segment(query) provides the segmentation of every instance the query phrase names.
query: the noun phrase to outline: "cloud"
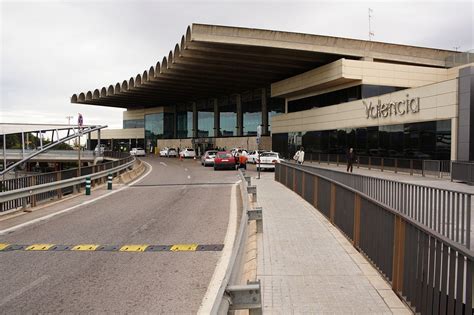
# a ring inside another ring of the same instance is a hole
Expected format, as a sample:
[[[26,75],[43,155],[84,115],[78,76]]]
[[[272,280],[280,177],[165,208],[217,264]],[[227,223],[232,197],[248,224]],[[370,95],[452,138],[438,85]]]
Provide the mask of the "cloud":
[[[160,61],[180,40],[188,25],[194,22],[270,29],[354,38],[367,39],[368,29],[367,10],[369,6],[374,9],[373,26],[375,40],[448,49],[458,46],[463,50],[473,49],[473,5],[471,1],[373,1],[367,2],[353,1],[105,1],[3,1],[0,5],[1,15],[0,122],[65,122],[65,115],[76,115],[81,109],[91,121],[118,127],[122,125],[122,109],[70,104],[69,97],[74,93],[91,90],[119,82],[134,76]]]

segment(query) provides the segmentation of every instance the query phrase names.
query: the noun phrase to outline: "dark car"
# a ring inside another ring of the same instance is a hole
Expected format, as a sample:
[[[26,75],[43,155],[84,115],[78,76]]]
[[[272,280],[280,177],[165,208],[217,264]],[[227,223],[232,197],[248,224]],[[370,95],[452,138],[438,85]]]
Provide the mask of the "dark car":
[[[221,152],[217,152],[217,153],[214,160],[214,170],[223,169],[236,169],[236,162],[234,157],[230,152],[220,151]]]

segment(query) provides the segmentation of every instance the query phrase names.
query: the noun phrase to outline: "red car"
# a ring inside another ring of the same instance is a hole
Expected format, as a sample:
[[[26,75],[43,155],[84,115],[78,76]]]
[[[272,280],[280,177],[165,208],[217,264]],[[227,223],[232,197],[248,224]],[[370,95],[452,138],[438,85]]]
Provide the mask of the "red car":
[[[214,160],[214,170],[221,169],[236,169],[236,162],[234,157],[230,152],[220,151],[221,152],[217,152],[217,153]]]

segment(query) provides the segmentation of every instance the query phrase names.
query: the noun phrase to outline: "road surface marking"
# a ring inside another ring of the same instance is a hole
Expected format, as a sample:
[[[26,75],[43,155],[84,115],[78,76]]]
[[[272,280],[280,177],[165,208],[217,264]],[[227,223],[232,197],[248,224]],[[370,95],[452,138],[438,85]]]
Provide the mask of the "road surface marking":
[[[99,246],[100,245],[90,244],[79,244],[81,245],[77,245],[71,248],[71,250],[76,251],[92,251],[96,250]]]
[[[118,189],[105,194],[96,198],[86,201],[74,206],[65,209],[48,215],[31,220],[3,230],[0,230],[0,235],[4,235],[7,233],[12,232],[16,230],[35,223],[47,220],[60,214],[65,213],[85,205],[89,204],[107,197],[111,195],[119,192],[130,187],[131,186],[143,180],[147,176],[151,173],[152,167],[148,162],[142,161],[144,163],[148,165],[149,169],[145,175],[138,179]]]
[[[175,252],[178,251],[196,251],[196,249],[198,246],[198,244],[175,244],[177,245],[173,245],[170,250]]]
[[[45,275],[44,275],[27,285],[7,296],[1,300],[0,301],[0,306],[2,306],[11,301],[22,295],[24,293],[38,285],[43,282],[49,278],[49,276]]]
[[[197,313],[200,314],[210,314],[213,307],[216,301],[223,282],[226,276],[226,272],[229,267],[237,231],[237,202],[236,198],[237,186],[241,182],[239,181],[232,186],[230,204],[229,219],[221,257],[220,257],[209,284],[208,288]]]
[[[166,167],[168,165],[166,163],[162,162],[160,162],[160,164]]]
[[[186,177],[189,179],[191,179],[191,176],[189,175]]]
[[[50,248],[54,246],[56,244],[34,244],[29,246],[24,250],[29,251],[46,251]]]
[[[144,252],[149,245],[145,244],[140,244],[142,245],[125,245],[121,247],[119,251],[122,252]]]
[[[188,169],[186,168],[183,170],[188,171]]]
[[[140,244],[110,245],[108,244],[76,244],[70,245],[48,244],[40,244],[22,245],[1,243],[0,252],[27,251],[46,251],[50,252],[57,251],[82,251],[105,252],[107,251],[112,252],[143,252],[166,251],[171,251],[175,252],[180,251],[222,251],[225,245],[221,244],[199,244],[195,243],[183,244],[185,243],[166,245]]]

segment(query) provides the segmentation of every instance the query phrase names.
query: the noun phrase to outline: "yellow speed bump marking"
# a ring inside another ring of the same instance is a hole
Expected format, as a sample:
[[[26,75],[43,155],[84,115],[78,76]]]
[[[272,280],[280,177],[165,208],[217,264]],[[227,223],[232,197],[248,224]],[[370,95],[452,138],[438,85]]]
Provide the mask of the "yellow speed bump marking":
[[[99,246],[100,245],[90,244],[82,244],[74,246],[71,250],[76,251],[92,251],[96,250]]]
[[[10,244],[0,243],[0,251],[1,251],[8,247]]]
[[[143,245],[126,245],[122,246],[119,250],[121,252],[144,252],[149,245],[145,244],[141,244]]]
[[[198,244],[176,244],[172,246],[170,250],[173,251],[195,251],[198,246]]]
[[[56,244],[34,244],[29,246],[24,250],[31,251],[46,251],[55,245]]]

